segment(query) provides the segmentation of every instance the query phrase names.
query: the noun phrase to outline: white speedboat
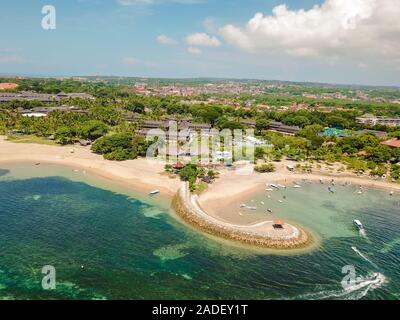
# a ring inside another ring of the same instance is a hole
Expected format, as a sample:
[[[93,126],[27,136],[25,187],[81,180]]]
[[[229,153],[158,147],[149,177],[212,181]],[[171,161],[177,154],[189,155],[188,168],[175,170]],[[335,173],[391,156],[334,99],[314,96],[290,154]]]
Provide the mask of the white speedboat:
[[[296,185],[293,186],[293,188],[301,188],[301,186],[296,184]]]
[[[364,227],[360,220],[355,219],[354,221],[353,219],[353,222],[355,225],[359,230],[363,230],[364,228]]]
[[[151,196],[155,195],[161,192],[159,191],[161,190],[156,190],[152,191],[148,194]]]
[[[257,210],[257,207],[246,207],[246,209],[251,210]]]

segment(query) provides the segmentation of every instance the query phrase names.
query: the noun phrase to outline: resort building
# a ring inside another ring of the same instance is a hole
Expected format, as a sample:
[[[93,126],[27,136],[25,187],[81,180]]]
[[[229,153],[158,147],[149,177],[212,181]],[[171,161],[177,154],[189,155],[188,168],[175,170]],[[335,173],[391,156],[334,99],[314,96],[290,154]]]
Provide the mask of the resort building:
[[[211,130],[212,126],[209,124],[203,124],[191,123],[187,126],[191,129],[196,130]]]
[[[244,119],[240,121],[241,124],[246,126],[247,127],[251,128],[255,128],[256,124],[256,121],[252,120],[248,120]]]
[[[357,135],[368,134],[372,134],[379,138],[385,138],[389,135],[385,132],[381,131],[372,130],[364,129],[366,130],[361,130],[356,132]]]
[[[295,135],[299,130],[300,132],[300,127],[294,126],[289,126],[285,125],[280,122],[272,121],[269,125],[269,129],[270,131],[279,132],[288,135]]]
[[[27,101],[31,101],[36,100],[41,102],[48,103],[54,102],[59,103],[62,99],[56,96],[58,95],[45,94],[27,93],[0,93],[0,103],[4,103],[19,100]]]
[[[66,106],[63,106],[59,107],[41,107],[30,109],[19,109],[18,111],[22,116],[27,117],[44,117],[48,116],[51,112],[59,111],[62,112],[75,113],[88,114],[89,112],[73,106],[70,107]]]
[[[385,141],[381,142],[382,145],[384,145],[394,148],[400,148],[400,139],[392,139]]]
[[[400,126],[400,118],[396,117],[397,118],[390,118],[377,116],[369,115],[364,115],[364,116],[356,118],[356,122],[360,123],[373,126],[379,124],[379,125],[392,126]]]
[[[89,99],[94,99],[94,97],[88,94],[84,93],[71,93],[65,94],[67,93],[51,94],[42,94],[27,92],[23,92],[21,93],[0,93],[0,103],[4,103],[19,100],[27,101],[31,101],[36,100],[45,103],[60,103],[62,99],[74,98]]]
[[[0,83],[0,90],[15,90],[18,86],[18,84],[14,83]]]

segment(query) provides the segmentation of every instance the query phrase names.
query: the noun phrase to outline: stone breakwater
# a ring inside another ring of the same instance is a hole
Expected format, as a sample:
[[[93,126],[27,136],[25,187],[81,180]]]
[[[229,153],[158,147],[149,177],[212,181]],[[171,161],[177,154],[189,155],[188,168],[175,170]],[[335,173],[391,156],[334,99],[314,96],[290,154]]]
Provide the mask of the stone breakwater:
[[[187,183],[183,183],[173,200],[172,204],[175,211],[184,221],[205,232],[222,238],[260,247],[274,249],[294,249],[308,247],[312,242],[312,238],[308,233],[301,229],[290,224],[284,223],[282,229],[275,229],[273,226],[273,221],[265,221],[258,223],[247,225],[239,225],[233,224],[220,220],[209,215],[201,208],[198,202],[198,196],[190,193]]]

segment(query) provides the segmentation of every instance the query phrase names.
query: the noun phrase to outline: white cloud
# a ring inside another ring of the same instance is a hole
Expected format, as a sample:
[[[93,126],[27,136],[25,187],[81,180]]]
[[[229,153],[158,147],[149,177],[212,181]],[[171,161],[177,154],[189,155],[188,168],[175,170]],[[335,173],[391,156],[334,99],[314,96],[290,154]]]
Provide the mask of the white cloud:
[[[216,24],[216,19],[213,17],[207,17],[203,22],[203,26],[205,30],[209,33],[218,33],[218,28]]]
[[[280,5],[274,8],[272,14],[268,16],[257,12],[244,28],[229,24],[220,29],[220,33],[227,42],[248,52],[275,53],[284,53],[291,56],[327,57],[331,60],[339,60],[346,57],[350,59],[367,56],[375,58],[386,58],[393,62],[400,60],[400,5],[399,0],[326,0],[323,4],[314,6],[311,10],[291,10],[285,5]]]
[[[197,55],[202,53],[202,52],[199,48],[193,47],[188,47],[187,49],[188,53],[192,54],[196,54]]]
[[[122,62],[127,65],[135,65],[139,62],[138,61],[136,58],[132,57],[126,57],[122,59]]]
[[[193,46],[203,46],[216,47],[220,46],[220,42],[215,36],[211,36],[206,33],[192,33],[194,34],[189,34],[185,39],[186,43]]]
[[[14,55],[7,55],[3,56],[0,56],[0,64],[6,64],[19,63],[21,62],[20,58]]]
[[[178,43],[178,41],[173,38],[169,37],[165,35],[159,35],[157,38],[158,43],[168,45],[174,45]]]

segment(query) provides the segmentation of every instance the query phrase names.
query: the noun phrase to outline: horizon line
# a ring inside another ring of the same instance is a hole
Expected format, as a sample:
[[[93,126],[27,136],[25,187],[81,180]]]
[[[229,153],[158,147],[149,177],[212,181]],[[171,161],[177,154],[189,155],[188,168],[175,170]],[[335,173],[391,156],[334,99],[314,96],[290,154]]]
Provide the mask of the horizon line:
[[[391,85],[371,84],[349,83],[333,83],[320,81],[294,80],[287,80],[267,79],[240,77],[217,77],[209,76],[177,77],[148,76],[107,75],[43,75],[35,74],[37,75],[27,74],[12,74],[0,73],[0,79],[8,77],[10,78],[15,77],[21,77],[30,78],[45,79],[68,78],[91,78],[95,77],[104,78],[124,78],[147,79],[179,80],[197,80],[195,79],[204,80],[223,80],[246,81],[271,82],[277,82],[299,84],[324,85],[334,86],[353,87],[361,87],[384,88],[389,88],[396,89],[400,90],[400,85],[393,84]]]

